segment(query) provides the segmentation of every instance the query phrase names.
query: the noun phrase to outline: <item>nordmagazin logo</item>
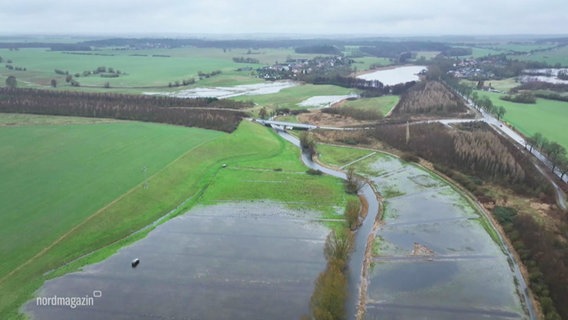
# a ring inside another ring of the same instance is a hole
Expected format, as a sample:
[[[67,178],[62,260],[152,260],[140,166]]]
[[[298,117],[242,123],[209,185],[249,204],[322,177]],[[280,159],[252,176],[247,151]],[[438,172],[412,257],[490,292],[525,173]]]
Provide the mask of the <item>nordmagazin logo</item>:
[[[102,295],[102,291],[98,290],[94,290],[92,295],[78,296],[59,296],[55,295],[48,297],[36,297],[36,306],[65,306],[75,310],[76,307],[89,306],[93,306],[95,298],[100,298]]]

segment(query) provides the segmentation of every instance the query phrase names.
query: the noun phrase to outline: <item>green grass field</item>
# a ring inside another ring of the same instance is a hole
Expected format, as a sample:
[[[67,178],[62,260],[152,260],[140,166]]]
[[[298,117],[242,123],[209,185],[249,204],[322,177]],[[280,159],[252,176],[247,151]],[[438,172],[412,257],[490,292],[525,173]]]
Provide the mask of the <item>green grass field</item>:
[[[0,73],[4,76],[11,74],[15,75],[22,82],[31,82],[38,85],[49,86],[51,79],[56,79],[61,89],[69,86],[65,81],[65,77],[54,72],[55,69],[67,71],[71,74],[80,73],[86,70],[93,70],[100,66],[111,67],[126,74],[116,78],[105,78],[95,75],[85,77],[81,76],[75,79],[84,86],[102,86],[108,81],[112,87],[138,87],[167,86],[169,82],[180,81],[191,78],[197,78],[198,71],[209,72],[220,69],[224,74],[216,77],[237,75],[235,69],[249,65],[233,63],[232,58],[235,53],[231,52],[224,52],[220,49],[204,49],[189,48],[185,49],[167,49],[147,51],[114,51],[110,50],[92,52],[100,55],[88,55],[70,54],[42,49],[23,49],[16,51],[0,50],[0,55],[6,60],[11,58],[14,66],[25,67],[28,71],[11,71],[4,68],[0,69]],[[152,55],[167,55],[170,57],[156,57]],[[146,56],[133,56],[133,54],[140,55]]]
[[[566,47],[556,48],[558,49],[549,50],[542,52],[538,52],[533,54],[521,55],[509,56],[509,58],[521,60],[545,62],[550,65],[554,65],[559,64],[564,67],[568,66],[568,47],[564,46]]]
[[[392,65],[392,63],[389,58],[375,57],[360,57],[352,59],[356,62],[351,66],[357,68],[357,71],[366,71],[371,70],[371,66],[374,65],[387,66]]]
[[[530,136],[537,132],[541,133],[550,140],[555,141],[559,143],[568,149],[568,134],[565,133],[568,126],[568,103],[557,101],[537,98],[537,104],[522,104],[505,101],[500,99],[501,94],[484,92],[477,92],[481,96],[488,96],[492,101],[494,105],[506,107],[507,112],[503,118],[526,136]]]
[[[363,98],[355,100],[348,101],[347,100],[343,106],[348,107],[352,107],[367,110],[376,110],[380,111],[383,115],[387,115],[396,105],[401,98],[398,96],[386,95],[388,96],[384,96],[372,98]]]
[[[3,222],[0,226],[0,252],[5,261],[0,268],[0,277],[42,249],[78,223],[99,209],[157,172],[188,150],[200,144],[222,136],[220,132],[134,122],[121,122],[93,124],[44,124],[57,117],[26,116],[20,115],[22,119],[36,119],[36,125],[29,125],[29,121],[23,121],[23,126],[0,126],[0,156],[4,160],[0,170],[0,201],[3,205]],[[12,124],[18,122],[13,116],[0,114],[0,118],[8,118]],[[22,230],[30,231],[26,237],[21,237]]]
[[[350,147],[346,147],[330,145],[326,144],[317,144],[317,150],[319,154],[319,158],[323,163],[331,165],[340,167],[348,164],[354,161],[373,153],[373,151],[369,150]]]
[[[417,53],[416,51],[416,56],[414,60],[418,60],[422,59],[426,60],[430,60],[434,58],[439,54],[440,54],[440,51],[418,51]]]
[[[471,57],[477,58],[486,56],[491,55],[506,54],[514,52],[528,52],[532,50],[552,48],[554,44],[515,44],[507,43],[495,44],[491,44],[470,46],[464,46],[472,49],[472,53]],[[523,56],[514,55],[510,58],[517,59],[522,59]]]
[[[2,168],[2,204],[5,209],[0,232],[3,263],[0,279],[0,318],[5,319],[19,318],[17,310],[47,278],[102,259],[117,250],[119,245],[131,242],[145,233],[127,238],[174,209],[174,214],[184,212],[196,203],[213,203],[220,200],[246,200],[267,199],[289,202],[296,206],[319,210],[326,216],[339,213],[347,198],[339,180],[323,176],[308,176],[300,162],[298,151],[266,128],[249,122],[244,122],[231,135],[205,130],[131,122],[60,125],[62,120],[52,118],[52,124],[28,125],[16,126],[13,118],[7,122],[11,125],[0,127],[0,148],[3,159],[10,159],[8,165]],[[58,271],[63,264],[95,251],[93,254]],[[143,166],[147,166],[148,179],[144,182]],[[265,183],[259,180],[281,181],[279,183]]]
[[[502,92],[506,93],[511,89],[520,85],[522,85],[520,83],[515,80],[515,78],[504,78],[506,79],[498,80],[490,80],[486,81],[486,85],[490,86]],[[472,88],[475,88],[477,84],[477,81],[463,80],[463,78],[460,82],[467,85]]]
[[[271,199],[287,204],[292,208],[310,209],[320,211],[327,217],[337,218],[343,211],[343,205],[349,196],[344,193],[344,186],[341,180],[328,176],[317,176],[306,174],[306,168],[299,160],[299,149],[286,142],[278,156],[263,159],[240,162],[219,172],[200,201],[203,204],[213,204],[219,201],[237,201]]]
[[[153,89],[172,90],[166,86],[170,83],[193,78],[198,80],[198,71],[207,73],[221,69],[222,74],[199,81],[194,86],[228,86],[261,82],[263,81],[251,75],[251,71],[237,71],[238,68],[251,67],[255,69],[261,66],[285,61],[289,58],[314,58],[316,54],[296,54],[292,48],[251,50],[243,49],[197,48],[157,49],[149,50],[103,50],[88,52],[84,54],[69,54],[44,49],[21,49],[15,52],[0,48],[0,55],[5,61],[12,60],[12,66],[26,68],[26,71],[12,71],[5,68],[5,62],[0,67],[0,77],[15,75],[21,87],[50,87],[51,78],[57,80],[58,89],[108,91],[102,87],[108,82],[113,92],[143,92],[145,87]],[[55,68],[66,71],[73,75],[88,70],[93,70],[102,65],[126,73],[117,78],[105,78],[95,75],[75,78],[83,87],[76,88],[65,82],[65,76],[54,73]],[[248,57],[258,59],[260,64],[246,64],[233,62],[232,57]],[[88,88],[93,85],[98,88]]]

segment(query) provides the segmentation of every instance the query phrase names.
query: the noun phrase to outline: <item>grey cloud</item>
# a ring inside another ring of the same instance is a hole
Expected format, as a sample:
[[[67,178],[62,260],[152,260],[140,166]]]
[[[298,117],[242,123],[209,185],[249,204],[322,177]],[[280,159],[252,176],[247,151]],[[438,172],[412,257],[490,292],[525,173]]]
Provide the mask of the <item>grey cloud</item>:
[[[564,33],[568,31],[568,4],[563,0],[549,0],[544,3],[540,0],[443,0],[435,1],[413,0],[382,1],[364,0],[333,0],[326,2],[318,0],[293,0],[281,1],[259,0],[172,0],[161,2],[153,0],[100,0],[96,1],[62,0],[21,0],[3,3],[0,13],[0,33],[37,33],[39,29],[47,33],[162,33],[167,32],[190,33],[331,33],[430,34],[465,34]]]

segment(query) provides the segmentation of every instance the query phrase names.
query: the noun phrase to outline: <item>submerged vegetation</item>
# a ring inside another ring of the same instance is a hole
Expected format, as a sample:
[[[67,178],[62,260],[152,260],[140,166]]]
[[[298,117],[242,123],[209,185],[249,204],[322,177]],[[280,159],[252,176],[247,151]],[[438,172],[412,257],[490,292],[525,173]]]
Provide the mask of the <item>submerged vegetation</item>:
[[[339,320],[347,318],[346,312],[347,294],[348,285],[347,280],[347,267],[349,256],[353,247],[353,235],[347,228],[339,232],[332,231],[327,237],[324,251],[327,262],[326,270],[321,273],[315,282],[314,292],[310,301],[311,316],[304,316],[303,319],[319,319]]]

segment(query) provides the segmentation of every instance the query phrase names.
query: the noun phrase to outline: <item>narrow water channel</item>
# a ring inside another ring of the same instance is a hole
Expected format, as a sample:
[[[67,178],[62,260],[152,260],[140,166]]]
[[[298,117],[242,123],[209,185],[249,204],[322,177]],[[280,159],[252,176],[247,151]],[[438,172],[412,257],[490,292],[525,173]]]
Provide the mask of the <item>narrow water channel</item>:
[[[363,278],[363,271],[368,238],[372,234],[375,221],[379,212],[379,202],[372,187],[366,182],[362,187],[358,193],[365,198],[368,204],[368,212],[362,224],[357,230],[355,234],[354,249],[351,255],[348,267],[348,280],[349,286],[347,310],[348,319],[356,319],[360,298],[360,292],[362,283],[367,280]],[[307,154],[302,153],[302,161],[308,167],[345,180],[347,175],[343,172],[325,167],[313,162]],[[278,131],[279,135],[296,146],[300,147],[299,139],[283,131]]]

